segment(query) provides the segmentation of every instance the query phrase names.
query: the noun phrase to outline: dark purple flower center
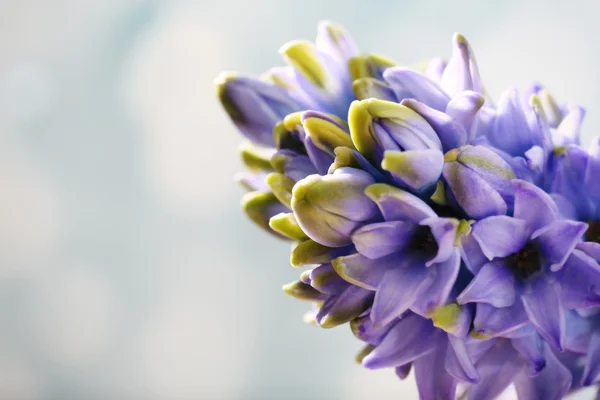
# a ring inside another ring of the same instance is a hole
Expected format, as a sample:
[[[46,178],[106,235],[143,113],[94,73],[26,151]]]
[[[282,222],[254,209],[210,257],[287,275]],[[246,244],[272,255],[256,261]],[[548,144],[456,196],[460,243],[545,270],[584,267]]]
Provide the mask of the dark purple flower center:
[[[542,263],[541,260],[541,256],[538,248],[533,242],[528,242],[519,252],[510,255],[506,258],[507,264],[517,278],[524,280],[530,277],[541,270]]]
[[[600,243],[600,221],[586,221],[588,225],[588,229],[586,233],[586,240],[591,242]]]
[[[436,240],[428,226],[419,226],[416,230],[409,244],[409,249],[422,254],[427,257],[433,257],[438,251],[438,245]]]

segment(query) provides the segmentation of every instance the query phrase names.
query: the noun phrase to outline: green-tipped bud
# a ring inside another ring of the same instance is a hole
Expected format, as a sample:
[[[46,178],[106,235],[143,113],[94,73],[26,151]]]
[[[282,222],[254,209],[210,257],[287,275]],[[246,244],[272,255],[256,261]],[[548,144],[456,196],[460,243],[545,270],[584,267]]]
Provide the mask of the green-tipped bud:
[[[249,141],[244,141],[239,147],[240,156],[244,164],[249,170],[254,172],[263,171],[272,171],[273,169],[271,165],[271,159],[274,153],[272,149],[258,146]]]
[[[281,173],[274,172],[268,175],[266,179],[266,183],[271,189],[276,198],[283,204],[287,207],[291,209],[291,203],[292,191],[295,181],[291,178]]]
[[[355,357],[355,361],[360,364],[361,364],[364,358],[368,355],[377,347],[371,344],[368,344],[363,347]]]
[[[371,77],[367,77],[354,80],[352,88],[355,95],[358,100],[363,100],[373,98],[389,101],[397,101],[397,98],[394,92],[386,83]]]
[[[252,221],[269,232],[274,233],[269,226],[269,221],[273,216],[286,211],[286,208],[279,201],[273,193],[267,192],[256,191],[245,194],[242,198],[241,203],[243,209]]]
[[[280,53],[283,55],[284,59],[297,69],[306,79],[319,88],[326,88],[330,79],[327,72],[318,57],[316,47],[313,43],[306,41],[293,41],[286,44],[280,49]]]
[[[302,267],[306,265],[319,264],[327,263],[334,259],[340,255],[340,249],[328,247],[320,244],[312,240],[307,240],[298,244],[293,248],[290,259],[291,265],[295,267]]]
[[[361,170],[348,168],[337,169],[333,174],[324,176],[312,175],[296,183],[294,187],[291,205],[296,219],[303,230],[310,238],[326,246],[333,247],[341,247],[351,243],[350,236],[354,230],[378,216],[377,208],[364,193],[365,188],[376,182],[371,175]]]
[[[339,122],[323,113],[311,112],[306,112],[302,118],[302,125],[316,147],[333,155],[334,149],[341,146],[343,147],[354,148],[352,141],[349,134]]]
[[[326,296],[315,289],[311,286],[300,281],[295,281],[283,286],[284,293],[301,300],[316,301],[320,301],[324,300]]]
[[[378,80],[383,80],[383,73],[387,68],[395,66],[395,62],[382,56],[368,54],[350,58],[348,65],[352,80],[354,81],[361,78],[374,78]]]
[[[269,226],[276,232],[291,239],[296,241],[301,242],[308,240],[308,238],[297,223],[292,213],[281,213],[272,217],[269,222]]]
[[[431,319],[435,326],[457,337],[465,337],[469,332],[472,321],[472,314],[468,307],[459,305],[455,303],[451,303],[444,306],[439,307],[432,312]]]

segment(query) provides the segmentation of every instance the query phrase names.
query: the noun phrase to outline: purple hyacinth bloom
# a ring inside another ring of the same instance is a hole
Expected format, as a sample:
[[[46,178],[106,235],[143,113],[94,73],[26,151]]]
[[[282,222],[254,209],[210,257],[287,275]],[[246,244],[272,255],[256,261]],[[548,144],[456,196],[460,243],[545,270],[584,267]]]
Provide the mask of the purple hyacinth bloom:
[[[246,170],[236,177],[249,192],[242,199],[242,207],[255,223],[277,236],[293,241],[290,265],[305,269],[298,280],[283,287],[287,294],[314,304],[304,320],[327,329],[348,323],[355,336],[367,345],[356,358],[367,368],[392,368],[402,380],[413,370],[421,400],[490,400],[512,386],[519,400],[556,399],[600,380],[600,139],[595,139],[589,148],[581,147],[579,137],[584,114],[583,108],[557,102],[540,84],[521,91],[509,87],[495,105],[485,94],[474,53],[466,39],[458,33],[452,39],[452,53],[447,62],[438,57],[416,67],[400,66],[384,56],[359,53],[348,33],[335,23],[320,23],[315,42],[291,41],[279,50],[289,65],[270,69],[260,80],[225,73],[217,82],[217,94],[230,118],[246,138],[239,151]]]
[[[443,172],[444,181],[447,186],[447,193],[449,200],[453,203],[466,215],[471,218],[478,219],[494,215],[502,215],[506,214],[513,199],[513,190],[510,183],[516,176],[511,166],[492,150],[483,146],[466,146],[449,151],[444,157],[445,161]]]
[[[365,224],[352,232],[351,239],[358,252],[335,259],[332,263],[338,274],[351,283],[376,292],[370,316],[376,326],[385,326],[409,309],[422,315],[431,316],[435,309],[446,304],[458,275],[460,266],[459,249],[455,246],[460,230],[460,221],[456,219],[439,217],[427,204],[412,194],[385,184],[376,184],[366,188],[366,194],[378,207],[385,221]]]
[[[556,348],[562,349],[565,329],[564,311],[560,298],[570,291],[586,290],[587,281],[559,280],[556,272],[562,269],[570,269],[571,264],[565,264],[574,249],[582,240],[587,227],[585,223],[560,219],[556,205],[548,194],[531,184],[518,180],[513,182],[515,194],[514,216],[491,216],[472,225],[471,238],[478,246],[469,245],[464,248],[464,258],[471,260],[468,264],[475,276],[458,298],[460,304],[478,302],[474,327],[477,333],[487,336],[502,336],[531,322],[542,336]],[[572,271],[564,270],[565,275]]]

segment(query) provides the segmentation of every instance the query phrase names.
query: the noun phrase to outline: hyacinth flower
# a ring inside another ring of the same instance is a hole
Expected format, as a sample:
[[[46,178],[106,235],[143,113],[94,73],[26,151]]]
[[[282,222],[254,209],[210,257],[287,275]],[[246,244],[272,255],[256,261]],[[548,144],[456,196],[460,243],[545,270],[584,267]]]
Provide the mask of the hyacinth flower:
[[[492,216],[473,223],[471,233],[472,241],[477,243],[463,247],[463,256],[475,276],[458,298],[459,304],[478,302],[473,332],[486,336],[503,336],[529,323],[533,324],[541,336],[558,349],[563,350],[565,320],[563,304],[571,302],[570,293],[586,293],[588,289],[588,280],[558,279],[561,275],[569,276],[575,273],[574,263],[565,264],[576,247],[582,240],[587,229],[587,224],[576,221],[561,219],[556,205],[548,194],[532,184],[517,180],[512,182],[515,189],[514,216]],[[585,272],[599,274],[589,268],[583,268]]]
[[[348,33],[335,23],[320,23],[315,42],[292,41],[279,50],[288,66],[271,68],[260,80],[229,73],[217,78],[217,94],[226,112],[246,139],[240,150],[246,170],[236,177],[249,192],[242,199],[243,208],[253,221],[275,235],[293,241],[290,264],[305,269],[298,280],[283,287],[286,294],[315,304],[305,320],[327,329],[348,323],[355,336],[367,345],[357,358],[367,369],[393,368],[401,379],[413,370],[421,399],[492,399],[512,385],[520,400],[555,399],[600,380],[600,223],[599,140],[588,151],[580,146],[579,135],[584,112],[581,107],[558,104],[539,84],[521,92],[511,87],[502,94],[496,106],[485,93],[474,53],[468,41],[460,34],[454,34],[450,59],[435,58],[421,66],[404,66],[380,55],[359,53]]]

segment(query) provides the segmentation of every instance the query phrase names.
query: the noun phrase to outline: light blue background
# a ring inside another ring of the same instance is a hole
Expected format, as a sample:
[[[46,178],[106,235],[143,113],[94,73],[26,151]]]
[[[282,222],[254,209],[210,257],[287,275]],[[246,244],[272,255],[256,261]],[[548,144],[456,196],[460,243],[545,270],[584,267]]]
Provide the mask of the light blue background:
[[[414,381],[399,382],[390,371],[366,372],[352,361],[360,346],[346,327],[325,331],[302,324],[302,315],[309,307],[282,294],[281,285],[297,278],[299,272],[288,265],[288,245],[262,234],[239,211],[240,189],[231,176],[241,168],[235,149],[240,139],[215,100],[212,80],[222,69],[256,73],[281,62],[277,50],[286,41],[298,38],[313,39],[319,19],[331,19],[346,25],[364,51],[386,54],[400,62],[411,63],[438,55],[449,56],[451,35],[457,30],[466,35],[474,48],[487,89],[495,99],[508,84],[524,85],[535,78],[548,86],[560,100],[584,104],[588,110],[585,131],[586,142],[600,129],[600,28],[597,1],[351,1],[227,0],[193,2],[25,0],[0,3],[0,318],[0,399],[100,400],[105,399],[313,399],[416,399]]]

